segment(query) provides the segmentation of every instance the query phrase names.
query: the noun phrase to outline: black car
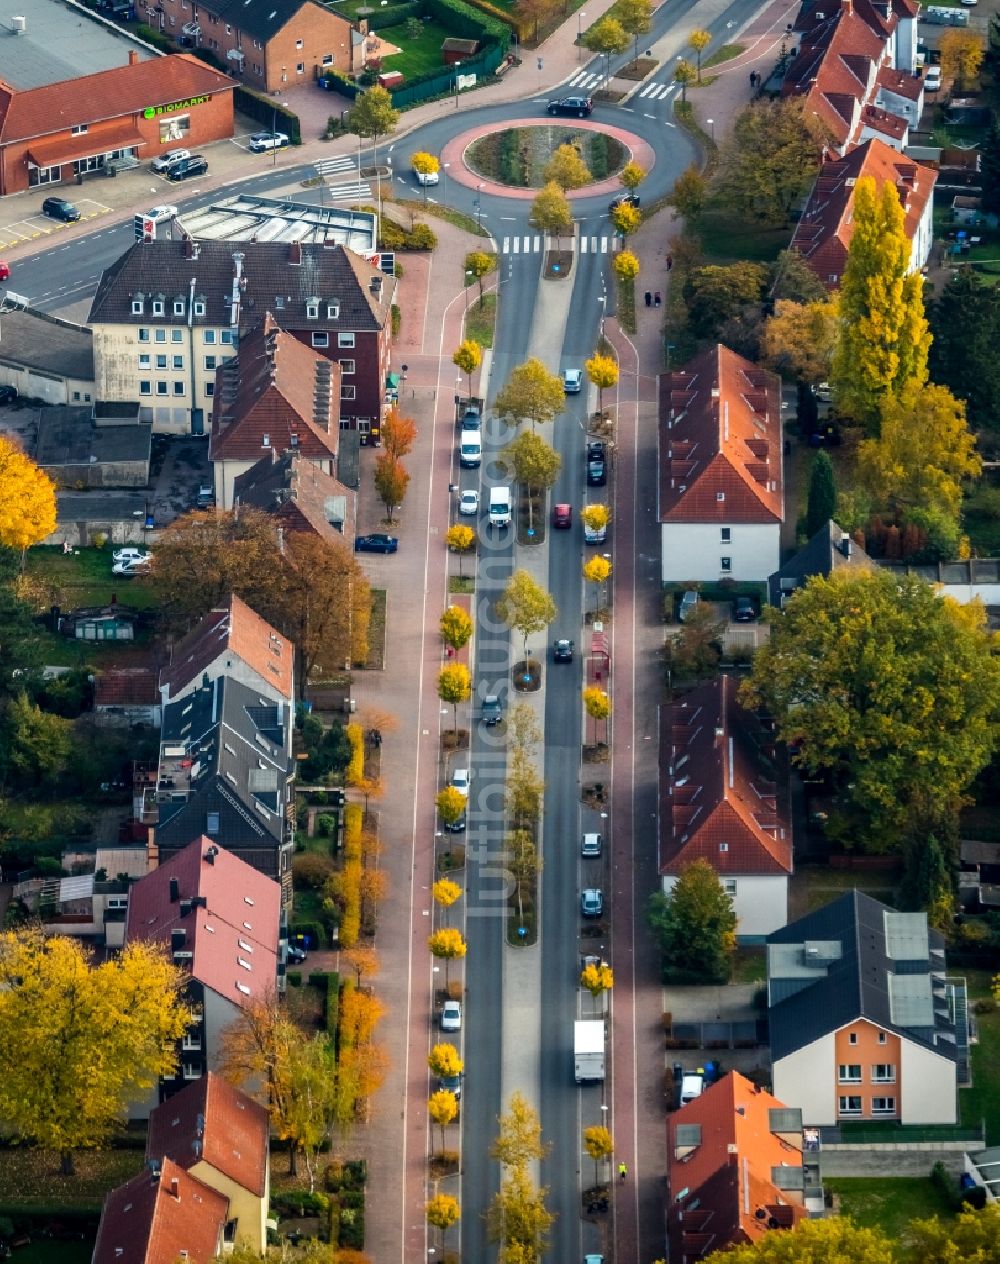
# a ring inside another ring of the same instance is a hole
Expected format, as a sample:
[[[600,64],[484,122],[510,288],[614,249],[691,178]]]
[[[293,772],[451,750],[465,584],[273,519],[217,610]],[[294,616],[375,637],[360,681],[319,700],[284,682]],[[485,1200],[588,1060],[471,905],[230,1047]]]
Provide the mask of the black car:
[[[609,205],[609,213],[613,212],[617,208],[622,205],[629,205],[637,209],[640,207],[641,201],[639,195],[631,192],[625,192],[615,197]]]
[[[290,965],[301,965],[306,961],[308,953],[303,949],[293,946],[289,946],[286,951],[286,962]]]
[[[164,173],[169,180],[176,182],[207,173],[208,167],[206,159],[200,155],[192,155],[191,157],[181,160],[167,169]]]
[[[591,115],[593,107],[592,99],[583,97],[568,97],[548,102],[547,112],[551,115],[574,115],[581,118]]]
[[[467,825],[466,816],[464,811],[461,816],[454,821],[445,824],[445,829],[450,833],[462,833],[466,831]]]
[[[372,533],[356,537],[354,546],[355,552],[370,552],[388,554],[398,552],[398,538],[385,533]]]
[[[81,214],[74,204],[65,199],[57,197],[48,197],[42,203],[42,213],[47,216],[67,223],[76,222],[81,219]]]
[[[593,486],[602,486],[606,483],[607,473],[605,445],[600,441],[591,441],[587,447],[587,484]]]
[[[567,638],[560,638],[555,641],[553,645],[553,661],[557,663],[567,663],[573,661],[574,647],[574,641]]]
[[[754,622],[757,618],[757,610],[753,599],[748,596],[736,597],[732,604],[732,622]]]
[[[18,398],[18,393],[17,388],[9,384],[0,385],[0,406],[5,406],[10,405],[16,402]]]

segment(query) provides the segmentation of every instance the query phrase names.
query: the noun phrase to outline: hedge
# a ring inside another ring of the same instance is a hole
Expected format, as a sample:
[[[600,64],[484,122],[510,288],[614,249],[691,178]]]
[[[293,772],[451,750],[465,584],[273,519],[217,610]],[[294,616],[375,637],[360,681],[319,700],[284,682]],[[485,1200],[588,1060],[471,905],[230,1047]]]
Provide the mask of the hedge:
[[[280,119],[282,128],[288,135],[292,145],[301,145],[301,128],[298,116],[271,98],[239,85],[233,91],[233,108],[272,129]]]
[[[401,24],[411,17],[419,17],[423,7],[421,0],[407,0],[407,2],[382,9],[370,15],[368,25],[370,31],[377,31]]]
[[[327,71],[320,77],[327,83],[327,89],[338,93],[354,100],[362,90],[357,83],[335,71]]]
[[[176,52],[173,40],[156,29],[145,24],[138,24],[135,33],[138,38],[158,49],[165,52]]]
[[[327,979],[327,983],[325,1013],[326,1031],[332,1035],[336,1033],[339,1015],[340,978],[338,972],[329,972]]]
[[[481,12],[504,23],[517,33],[518,41],[522,43],[531,35],[533,23],[520,21],[515,14],[510,13],[493,4],[488,0],[464,0],[471,6]]]
[[[339,928],[339,946],[345,950],[357,945],[361,927],[361,896],[362,852],[360,840],[360,823],[361,811],[359,805],[349,805],[345,810],[345,832],[343,869],[340,875],[340,892],[343,905],[343,910]],[[359,821],[356,829],[348,828],[346,819],[351,807],[357,808]]]
[[[505,51],[510,41],[511,29],[507,22],[502,22],[461,0],[423,0],[423,12],[428,13],[454,37],[469,39],[476,39],[499,43]]]
[[[361,726],[356,722],[351,722],[346,727],[346,733],[352,748],[352,755],[345,774],[345,780],[347,785],[358,785],[364,780],[364,741]]]

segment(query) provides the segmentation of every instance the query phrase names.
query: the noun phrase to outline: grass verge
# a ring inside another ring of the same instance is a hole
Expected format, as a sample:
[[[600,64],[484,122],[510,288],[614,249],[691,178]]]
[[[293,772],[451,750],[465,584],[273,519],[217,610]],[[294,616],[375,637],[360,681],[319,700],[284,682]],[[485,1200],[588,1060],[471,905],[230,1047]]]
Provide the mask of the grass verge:
[[[979,1041],[972,1049],[972,1067],[973,1085],[959,1091],[960,1120],[965,1127],[977,1127],[981,1121],[985,1122],[987,1146],[1000,1144],[1000,1012],[976,1014],[975,1021],[978,1029]]]
[[[145,1157],[141,1150],[101,1150],[77,1151],[74,1156],[76,1174],[70,1178],[59,1176],[59,1156],[55,1152],[36,1149],[0,1150],[0,1187],[3,1213],[16,1215],[18,1209],[100,1211],[105,1195],[112,1189],[125,1182],[142,1169]]]
[[[721,64],[740,55],[744,50],[744,45],[737,43],[723,45],[702,62],[702,70],[708,69]]]
[[[497,297],[495,293],[485,293],[481,301],[477,301],[469,307],[465,320],[465,337],[475,340],[482,348],[492,348],[493,344],[497,305]]]
[[[412,213],[428,215],[447,221],[457,228],[480,237],[489,237],[488,232],[472,217],[439,203],[418,199],[395,199],[396,203]]]
[[[84,606],[102,605],[110,602],[112,595],[117,595],[123,604],[138,609],[147,609],[156,605],[156,596],[150,584],[144,577],[127,578],[111,576],[113,549],[82,548],[65,555],[61,546],[36,546],[27,553],[25,572],[51,587],[55,603],[66,609]]]
[[[371,607],[368,642],[368,655],[364,666],[368,670],[383,670],[385,663],[387,590],[371,589]]]
[[[467,576],[451,575],[449,578],[448,589],[450,594],[470,594],[474,592],[475,582],[473,577]]]
[[[928,1218],[937,1215],[946,1220],[952,1219],[953,1212],[942,1192],[927,1178],[824,1178],[824,1187],[840,1196],[840,1214],[849,1216],[862,1227],[878,1229],[895,1239],[903,1238],[911,1220]]]
[[[624,331],[629,334],[636,334],[636,312],[635,283],[634,279],[623,279],[617,276],[617,300],[616,313],[619,324]]]

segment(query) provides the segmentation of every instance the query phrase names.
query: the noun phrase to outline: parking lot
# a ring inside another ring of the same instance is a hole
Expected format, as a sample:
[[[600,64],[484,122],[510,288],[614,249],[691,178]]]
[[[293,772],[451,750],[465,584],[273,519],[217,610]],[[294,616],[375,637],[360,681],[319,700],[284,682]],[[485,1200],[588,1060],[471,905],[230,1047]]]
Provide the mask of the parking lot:
[[[44,216],[40,209],[35,213],[31,213],[14,221],[0,224],[0,249],[7,248],[55,233],[72,225]],[[80,212],[82,220],[91,220],[110,212],[112,208],[97,200],[86,197],[69,197]]]

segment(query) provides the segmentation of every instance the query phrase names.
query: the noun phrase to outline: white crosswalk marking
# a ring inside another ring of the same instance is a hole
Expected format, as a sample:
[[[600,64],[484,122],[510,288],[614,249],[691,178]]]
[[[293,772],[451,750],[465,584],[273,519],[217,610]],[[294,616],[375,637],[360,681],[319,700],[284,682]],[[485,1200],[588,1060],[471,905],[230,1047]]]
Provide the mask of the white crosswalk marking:
[[[584,254],[588,253],[588,247],[589,239],[585,236],[580,238],[580,253]]]
[[[527,254],[531,252],[531,237],[526,235],[523,240],[523,253]]]
[[[608,241],[607,237],[601,237],[600,241],[601,253],[605,255],[608,251]]]
[[[513,254],[520,254],[520,237],[515,237],[513,240]]]
[[[326,185],[325,194],[331,200],[359,200],[371,197],[371,186],[367,183],[359,183],[355,181],[350,183],[337,185],[331,184]]]
[[[602,76],[598,73],[593,73],[582,71],[575,73],[565,81],[568,87],[585,88],[597,85],[601,80]]]
[[[338,174],[357,169],[358,165],[357,159],[346,155],[318,161],[313,164],[318,174],[325,175]]]
[[[505,254],[509,252],[510,244],[510,237],[504,237],[502,242],[501,253]]]
[[[534,252],[538,253],[542,247],[543,244],[541,236],[536,235],[534,238],[533,247]]]
[[[656,85],[651,83],[643,87],[638,94],[640,98],[646,98]]]

